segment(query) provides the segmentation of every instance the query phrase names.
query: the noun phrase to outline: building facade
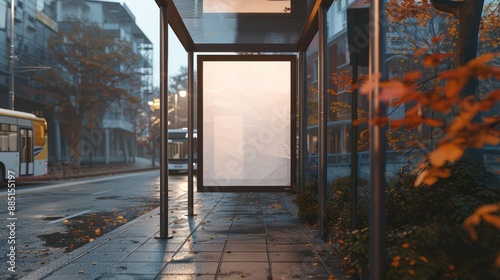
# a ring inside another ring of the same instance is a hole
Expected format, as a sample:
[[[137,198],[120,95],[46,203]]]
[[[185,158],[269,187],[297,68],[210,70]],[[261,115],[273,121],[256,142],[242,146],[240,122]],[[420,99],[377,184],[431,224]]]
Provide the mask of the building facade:
[[[132,95],[142,99],[142,95],[152,90],[152,43],[137,25],[133,13],[123,4],[112,2],[76,0],[19,0],[15,3],[14,46],[15,58],[14,65],[15,97],[15,109],[34,113],[47,119],[49,132],[49,162],[66,161],[71,160],[67,141],[63,132],[65,121],[48,106],[53,101],[42,95],[29,94],[32,85],[28,75],[33,71],[45,71],[48,67],[57,69],[57,65],[48,57],[47,40],[52,33],[69,28],[69,17],[94,22],[105,31],[112,33],[117,40],[123,40],[130,43],[134,52],[140,58],[135,70],[139,72],[135,83],[123,82],[118,85]],[[81,163],[86,164],[134,161],[137,148],[137,112],[130,105],[123,102],[113,102],[97,126],[82,132],[81,150]],[[2,62],[10,60],[10,1],[0,0],[0,37]],[[0,107],[9,107],[11,72],[8,64],[0,63]]]

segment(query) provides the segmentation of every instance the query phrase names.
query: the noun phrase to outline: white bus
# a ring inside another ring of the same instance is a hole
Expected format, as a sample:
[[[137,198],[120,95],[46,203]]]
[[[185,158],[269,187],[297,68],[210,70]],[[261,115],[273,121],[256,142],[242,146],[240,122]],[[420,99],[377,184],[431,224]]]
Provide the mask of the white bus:
[[[170,173],[183,173],[188,171],[188,129],[169,129],[168,132],[168,169]],[[197,132],[195,128],[193,131],[193,146],[195,151],[196,151]],[[197,157],[195,152],[193,152],[193,170],[196,170],[196,161]]]
[[[48,160],[47,125],[46,120],[29,113],[22,112],[4,109],[0,109],[0,184],[7,178],[7,174],[14,173],[16,178],[20,176],[37,176],[47,174]]]

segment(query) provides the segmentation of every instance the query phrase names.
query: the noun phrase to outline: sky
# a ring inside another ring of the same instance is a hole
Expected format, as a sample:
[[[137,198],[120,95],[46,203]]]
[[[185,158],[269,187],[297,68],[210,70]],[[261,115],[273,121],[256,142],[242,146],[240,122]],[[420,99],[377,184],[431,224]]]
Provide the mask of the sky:
[[[153,87],[159,87],[160,61],[159,62],[160,52],[160,12],[155,0],[121,0],[113,2],[119,2],[127,5],[134,15],[136,19],[136,23],[139,27],[146,35],[153,44]],[[168,65],[169,77],[179,73],[179,67],[187,65],[187,54],[173,32],[169,29],[169,35],[168,39],[169,43],[169,54]]]

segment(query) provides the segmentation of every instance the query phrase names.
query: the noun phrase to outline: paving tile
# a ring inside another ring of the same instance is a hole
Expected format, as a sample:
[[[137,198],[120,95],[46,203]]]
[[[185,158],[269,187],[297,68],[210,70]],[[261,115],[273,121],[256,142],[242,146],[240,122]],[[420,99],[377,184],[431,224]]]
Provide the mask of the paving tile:
[[[181,252],[222,252],[222,251],[224,247],[224,243],[213,243],[209,244],[203,243],[198,243],[186,242],[188,243],[184,244],[180,251]]]
[[[226,253],[228,251],[236,252],[237,251],[243,251],[250,252],[254,251],[259,252],[265,252],[267,251],[267,247],[265,243],[240,243],[228,241],[228,242],[225,249]]]
[[[108,272],[114,275],[118,275],[125,274],[138,275],[151,274],[158,273],[166,263],[164,262],[154,262],[150,261],[148,262],[121,262],[114,267]]]
[[[298,251],[309,252],[313,251],[314,249],[312,245],[308,243],[290,244],[289,244],[270,243],[272,244],[269,244],[269,251],[274,252],[294,252]]]
[[[173,252],[167,252],[155,251],[151,252],[139,251],[134,251],[124,258],[122,261],[127,262],[150,262],[148,261],[158,262],[167,261],[171,259],[174,254]]]
[[[242,262],[246,261],[255,262],[267,262],[268,260],[268,256],[267,252],[240,252],[226,251],[223,257],[223,261],[226,262]]]
[[[305,260],[314,261],[316,260],[317,256],[312,252],[296,251],[298,252],[270,252],[270,258],[272,262],[300,262]]]
[[[142,225],[138,228],[132,228],[120,234],[120,237],[149,237],[153,235],[159,231],[159,227],[143,227]]]
[[[189,262],[173,261],[168,263],[162,272],[163,275],[173,275],[177,274],[186,275],[199,275],[208,274],[215,275],[219,266],[219,262]]]
[[[99,262],[103,261],[108,262],[118,261],[131,252],[123,251],[106,252],[100,251],[102,252],[96,252],[92,251],[75,260],[73,261],[77,263],[86,262]]]
[[[262,234],[253,234],[249,233],[251,234],[230,234],[226,237],[228,242],[237,243],[266,243],[266,235]]]
[[[175,252],[183,245],[180,243],[169,244],[151,243],[145,243],[136,248],[134,251],[145,251],[150,252],[148,251],[155,252]]]
[[[112,254],[115,252],[130,252],[139,246],[137,245],[139,244],[122,244],[110,242],[108,242],[90,251],[90,253],[95,254],[101,254],[103,253]]]
[[[183,262],[194,262],[203,261],[201,262],[208,261],[219,261],[221,257],[222,253],[220,252],[179,252],[173,256],[172,261]]]
[[[84,262],[86,263],[78,262],[73,262],[54,272],[54,275],[80,275],[80,274],[89,276],[92,275],[100,275],[110,270],[116,262],[95,262],[95,264],[92,262]]]
[[[290,262],[274,263],[274,261],[271,265],[272,273],[272,280],[279,279],[320,279],[325,280],[329,278],[328,272],[321,266],[313,262]]]
[[[267,279],[270,274],[268,262],[223,262],[221,266],[218,279],[261,279],[259,280]]]
[[[191,238],[194,243],[225,243],[227,235],[219,235],[202,234],[198,234],[196,235],[192,235]]]
[[[185,241],[185,239],[179,238],[162,239],[158,238],[151,238],[142,243],[143,245],[146,244],[158,244],[167,245],[172,244],[172,246],[175,246],[176,244],[180,247]]]

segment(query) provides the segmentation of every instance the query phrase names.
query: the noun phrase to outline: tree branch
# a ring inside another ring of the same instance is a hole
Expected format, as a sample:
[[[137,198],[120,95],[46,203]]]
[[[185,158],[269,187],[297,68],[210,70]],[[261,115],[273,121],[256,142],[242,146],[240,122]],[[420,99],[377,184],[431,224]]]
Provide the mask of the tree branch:
[[[449,0],[430,0],[431,4],[435,7],[434,8],[440,11],[452,14],[456,16],[458,11],[457,10],[459,3]],[[469,0],[465,0],[463,1],[467,1]]]

